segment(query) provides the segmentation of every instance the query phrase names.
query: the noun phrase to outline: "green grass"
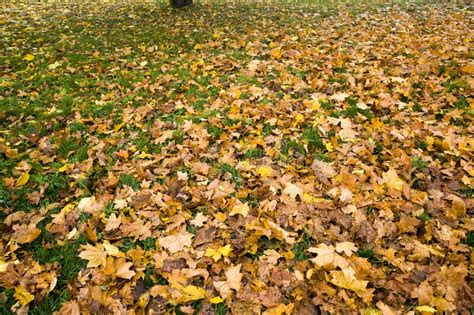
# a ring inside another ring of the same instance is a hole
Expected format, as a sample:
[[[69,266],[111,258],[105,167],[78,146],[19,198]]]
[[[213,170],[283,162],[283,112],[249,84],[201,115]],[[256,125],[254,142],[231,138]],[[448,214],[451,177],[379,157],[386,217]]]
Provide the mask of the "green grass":
[[[309,234],[305,233],[304,232],[299,241],[293,245],[292,251],[295,256],[295,260],[298,261],[302,261],[311,258],[311,255],[305,251],[313,244],[313,239]]]
[[[357,252],[356,251],[357,256],[364,258],[365,258],[372,264],[379,265],[384,263],[383,260],[381,260],[378,258],[370,247],[363,247],[359,248]]]
[[[127,185],[131,187],[135,190],[139,190],[140,186],[140,183],[136,178],[129,174],[120,174],[119,179],[119,184],[122,189],[125,185]]]
[[[412,163],[411,163],[413,168],[418,171],[422,171],[426,169],[428,167],[428,163],[427,162],[422,160],[419,158],[414,158],[413,160],[412,158]]]
[[[243,184],[243,180],[241,176],[239,171],[230,165],[228,164],[222,164],[220,168],[223,175],[227,173],[231,175],[231,178],[232,180],[235,184],[237,188],[241,188],[239,187]]]
[[[473,231],[469,231],[466,235],[466,237],[463,241],[463,243],[464,243],[470,246],[470,247],[474,247],[474,233]]]

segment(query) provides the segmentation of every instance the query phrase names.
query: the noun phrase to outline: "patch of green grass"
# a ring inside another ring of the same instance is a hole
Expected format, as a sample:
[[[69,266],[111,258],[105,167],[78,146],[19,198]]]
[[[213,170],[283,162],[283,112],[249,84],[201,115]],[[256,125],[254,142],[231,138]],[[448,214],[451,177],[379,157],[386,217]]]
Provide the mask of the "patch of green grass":
[[[33,315],[40,315],[51,314],[56,311],[59,310],[63,302],[67,301],[71,298],[71,294],[67,288],[63,288],[62,290],[55,290],[49,293],[44,300],[36,302],[31,306],[28,314]]]
[[[252,158],[261,158],[265,156],[265,151],[259,148],[251,148],[243,154],[242,159],[243,160],[249,159]]]
[[[421,140],[416,140],[415,143],[415,147],[418,149],[422,150],[426,150],[427,146],[427,143],[425,141]]]
[[[417,218],[424,222],[425,222],[429,221],[432,217],[432,215],[427,212],[424,212],[417,217]]]
[[[466,196],[466,197],[471,198],[474,196],[474,188],[465,188],[467,189],[462,189],[460,192]]]
[[[148,237],[146,239],[142,241],[138,241],[138,243],[142,249],[146,251],[151,250],[157,249],[156,248],[156,243],[157,239],[156,238]]]
[[[196,226],[195,226],[191,224],[187,224],[186,229],[186,231],[193,234],[194,235],[198,234],[197,233],[197,229]]]
[[[441,84],[449,92],[459,92],[461,91],[469,88],[469,84],[465,81],[461,80],[449,80]]]
[[[239,171],[230,165],[228,164],[222,164],[221,167],[221,171],[223,174],[228,173],[230,174],[233,182],[235,183],[236,187],[236,188],[240,188],[241,184],[242,186],[243,181]]]
[[[33,242],[25,247],[31,254],[33,258],[42,264],[47,264],[58,263],[60,266],[57,284],[54,290],[48,294],[44,300],[40,301],[35,301],[30,307],[30,314],[50,314],[59,309],[62,303],[70,298],[70,294],[67,288],[68,282],[75,278],[81,269],[86,268],[86,261],[82,259],[78,256],[78,250],[80,246],[87,243],[87,237],[82,233],[77,240],[60,245],[49,247],[48,244],[56,241],[54,237],[47,232],[44,227],[51,219],[41,221],[38,226],[42,232],[40,236]]]
[[[463,243],[469,245],[470,247],[474,247],[474,231],[470,231],[466,234],[466,238],[463,241]]]
[[[313,152],[325,150],[325,146],[321,137],[318,130],[315,128],[311,127],[303,130],[302,135],[301,137],[302,141],[308,145],[308,151],[311,153],[315,153]]]
[[[127,252],[132,249],[134,249],[138,246],[137,245],[132,239],[128,237],[125,237],[121,239],[121,245],[119,246],[119,250],[126,253]]]
[[[297,141],[288,139],[289,138],[284,138],[281,143],[280,151],[283,155],[287,156],[297,154],[305,155],[305,150],[303,145],[299,144]]]
[[[184,132],[180,130],[176,130],[175,132],[174,130],[172,137],[176,144],[182,144],[184,142],[185,134]]]
[[[313,239],[309,234],[305,233],[303,233],[302,237],[301,237],[299,242],[295,243],[293,246],[292,251],[295,256],[295,260],[300,261],[302,261],[310,258],[311,256],[306,251],[313,243]]]
[[[60,140],[59,146],[57,150],[58,153],[61,157],[66,158],[68,157],[69,153],[76,150],[78,146],[74,140],[69,138],[64,139]]]
[[[221,135],[224,131],[223,129],[216,126],[212,124],[207,124],[206,127],[207,132],[213,136],[214,138],[219,139]]]
[[[5,289],[2,287],[0,287],[0,293],[4,293],[6,297],[5,301],[0,302],[0,314],[5,315],[15,314],[11,311],[11,307],[17,302],[15,298],[14,297],[14,288],[11,288]]]
[[[379,265],[385,263],[377,257],[376,256],[372,249],[368,247],[362,247],[360,248],[359,248],[357,252],[356,251],[357,256],[368,259],[368,261],[372,264]]]
[[[416,158],[412,159],[412,167],[416,170],[422,171],[428,167],[428,163],[419,158]]]
[[[45,191],[43,200],[48,200],[52,202],[60,200],[62,198],[61,195],[67,193],[69,189],[69,179],[66,174],[57,172],[51,172],[53,173],[39,174],[31,174],[31,180],[37,184],[41,186],[47,184],[48,186]]]
[[[463,94],[461,97],[460,95],[454,104],[454,107],[458,109],[467,109],[469,107],[469,103],[467,99]]]
[[[223,302],[221,303],[217,303],[219,304],[214,305],[214,314],[217,315],[225,315],[229,313],[229,309],[225,303]]]
[[[132,175],[128,174],[120,174],[119,179],[119,184],[120,188],[122,188],[126,185],[132,187],[135,191],[140,189],[140,184],[137,179],[135,179]]]
[[[68,125],[69,129],[72,132],[81,132],[87,130],[87,126],[83,123],[78,121],[74,121]]]
[[[274,128],[275,130],[275,126],[273,126],[267,123],[264,123],[263,125],[262,132],[264,136],[268,136],[272,134],[273,130]]]

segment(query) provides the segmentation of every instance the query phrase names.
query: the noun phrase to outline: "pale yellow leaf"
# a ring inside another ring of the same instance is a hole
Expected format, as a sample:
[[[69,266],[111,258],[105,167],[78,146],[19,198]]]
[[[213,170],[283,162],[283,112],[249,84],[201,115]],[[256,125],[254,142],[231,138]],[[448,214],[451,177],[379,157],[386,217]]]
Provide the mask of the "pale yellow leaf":
[[[21,286],[17,286],[16,288],[15,286],[15,291],[14,296],[19,303],[23,306],[28,304],[32,301],[34,300],[34,296],[26,290]]]
[[[119,248],[115,246],[110,244],[110,242],[106,240],[106,241],[103,242],[103,245],[107,254],[112,256],[121,257],[125,257],[125,254],[119,250]]]
[[[34,55],[30,54],[28,54],[22,59],[26,61],[31,61],[35,58]]]
[[[335,270],[330,272],[331,277],[330,282],[335,285],[339,287],[357,292],[361,292],[365,291],[368,283],[368,281],[365,281],[359,280],[355,278],[351,278],[347,277],[345,273],[339,270]]]
[[[313,247],[308,249],[308,252],[315,253],[317,254],[317,257],[311,259],[311,261],[320,267],[333,262],[336,254],[335,249],[333,246],[327,246],[327,245],[323,243],[318,245],[318,247]]]
[[[217,297],[214,297],[210,299],[209,300],[210,303],[213,304],[218,304],[223,302],[224,300],[219,296],[215,296]]]
[[[383,173],[382,176],[384,182],[387,187],[400,191],[402,191],[405,184],[405,182],[398,176],[397,172],[393,169],[389,169],[389,171]]]
[[[295,199],[298,195],[302,196],[304,191],[298,186],[294,184],[290,183],[288,183],[283,191],[283,193],[288,195],[292,198]]]
[[[0,260],[0,273],[6,272],[7,270],[8,264],[10,264],[4,261],[5,260]]]
[[[343,242],[337,243],[335,248],[338,253],[344,252],[346,255],[350,257],[351,256],[353,252],[357,251],[357,248],[354,243],[345,241],[347,242]]]
[[[436,309],[432,307],[428,306],[418,306],[414,308],[416,309],[414,310],[420,311],[418,312],[422,312],[435,313],[436,311]]]
[[[240,214],[245,217],[247,216],[250,210],[249,206],[245,203],[242,203],[234,206],[229,214],[230,216],[234,216],[235,215]]]
[[[188,285],[182,289],[182,293],[186,296],[184,296],[182,302],[186,302],[191,301],[202,299],[206,297],[206,293],[204,289],[198,287],[193,285]]]
[[[104,265],[105,267],[106,261],[106,257],[107,255],[103,248],[98,248],[88,244],[85,245],[81,245],[81,248],[85,249],[79,255],[79,257],[88,261],[87,267],[90,268],[99,267],[97,266]]]
[[[262,177],[267,177],[271,175],[273,170],[272,169],[271,167],[264,166],[260,166],[262,167],[257,168],[257,173]]]
[[[190,247],[192,243],[192,239],[194,236],[193,234],[186,231],[185,231],[178,234],[171,235],[166,237],[160,238],[159,241],[160,246],[161,246],[166,249],[171,253],[175,253],[182,250],[187,247]]]
[[[29,179],[29,174],[28,172],[24,172],[17,180],[15,186],[18,187],[24,186],[27,183]]]

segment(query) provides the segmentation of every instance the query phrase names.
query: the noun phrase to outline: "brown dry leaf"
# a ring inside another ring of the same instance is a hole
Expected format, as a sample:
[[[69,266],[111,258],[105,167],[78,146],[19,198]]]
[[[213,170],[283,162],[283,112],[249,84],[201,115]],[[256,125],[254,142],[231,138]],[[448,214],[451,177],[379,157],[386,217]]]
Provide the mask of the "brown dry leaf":
[[[241,282],[243,275],[240,271],[241,267],[241,264],[234,266],[228,268],[225,272],[226,277],[226,281],[229,287],[230,288],[236,290],[237,292],[239,291],[241,286]]]
[[[19,244],[23,244],[30,243],[36,239],[37,239],[40,234],[41,234],[41,230],[37,228],[36,227],[35,225],[31,224],[29,225],[22,225],[17,231],[17,241]]]
[[[446,211],[446,214],[448,218],[455,220],[466,215],[466,205],[463,199],[459,198],[458,196],[450,194],[447,198],[448,200],[452,200],[452,204],[451,208]]]

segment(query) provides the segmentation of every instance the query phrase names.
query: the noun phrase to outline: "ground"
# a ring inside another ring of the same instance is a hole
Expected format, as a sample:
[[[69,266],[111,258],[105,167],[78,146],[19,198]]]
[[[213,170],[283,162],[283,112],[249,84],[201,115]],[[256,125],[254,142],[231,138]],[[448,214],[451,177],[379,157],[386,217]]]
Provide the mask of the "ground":
[[[474,232],[473,206],[474,178],[474,103],[472,6],[449,3],[373,3],[354,1],[348,3],[273,5],[198,4],[179,11],[160,4],[68,4],[3,5],[0,12],[1,43],[0,114],[0,313],[63,314],[147,313],[250,314],[316,314],[320,312],[377,314],[473,312]]]

